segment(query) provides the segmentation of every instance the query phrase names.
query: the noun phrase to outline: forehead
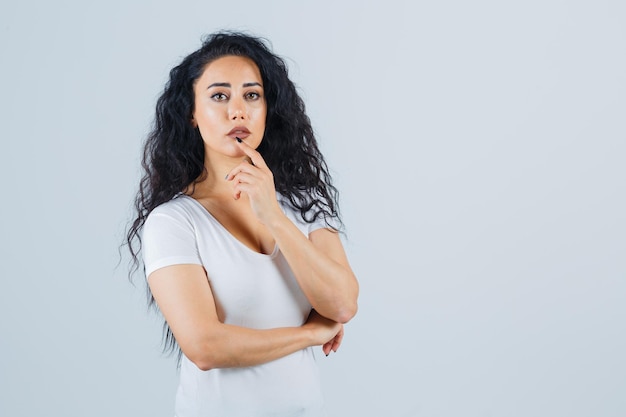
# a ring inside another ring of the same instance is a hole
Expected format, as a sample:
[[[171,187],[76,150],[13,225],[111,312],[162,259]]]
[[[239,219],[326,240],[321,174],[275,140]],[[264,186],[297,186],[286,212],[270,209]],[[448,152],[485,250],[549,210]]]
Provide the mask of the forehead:
[[[229,83],[234,86],[245,83],[254,82],[262,83],[261,74],[256,64],[250,58],[239,56],[224,56],[213,61],[206,66],[202,74],[198,80],[198,84],[204,84],[208,85],[215,82],[224,83]]]

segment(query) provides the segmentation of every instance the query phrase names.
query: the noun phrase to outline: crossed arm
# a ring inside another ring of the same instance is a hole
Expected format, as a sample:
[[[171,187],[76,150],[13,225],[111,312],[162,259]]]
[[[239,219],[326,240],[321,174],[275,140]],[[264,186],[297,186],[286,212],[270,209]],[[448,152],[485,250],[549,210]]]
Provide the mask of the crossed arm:
[[[288,327],[260,330],[226,324],[219,320],[214,297],[203,266],[189,264],[168,266],[152,272],[148,278],[150,290],[184,354],[201,369],[253,366],[274,360],[310,346],[322,345],[324,353],[337,350],[343,338],[343,325],[338,321],[323,316],[335,314],[345,321],[350,318],[350,307],[343,307],[340,296],[334,295],[332,279],[320,280],[316,274],[323,274],[326,268],[332,268],[337,261],[327,259],[323,252],[318,254],[319,249],[313,249],[311,254],[325,259],[319,265],[305,260],[295,263],[301,271],[309,267],[311,271],[298,281],[315,309],[302,327]],[[318,244],[325,243],[327,250],[337,249],[332,241],[337,238],[336,234],[324,229],[311,234]],[[305,255],[294,248],[291,254],[305,259]],[[315,280],[323,281],[316,284]]]
[[[343,325],[356,314],[358,290],[358,283],[349,265],[338,234],[327,229],[313,231],[308,238],[282,213],[276,200],[271,173],[258,153],[244,144],[240,144],[253,163],[244,162],[232,170],[227,179],[231,181],[237,179],[233,187],[234,197],[238,199],[242,192],[248,195],[252,208],[261,222],[269,229],[288,262],[302,290],[314,309],[305,324],[299,327],[288,327],[260,330],[225,324],[219,319],[214,298],[205,270],[199,265],[175,265],[162,268],[152,272],[148,278],[150,290],[184,354],[202,370],[218,368],[253,366],[274,360],[310,346],[322,345],[324,353],[337,350],[343,338]]]
[[[329,344],[323,348],[327,351],[337,348],[341,342],[342,326],[313,312],[307,321],[303,326],[259,330],[225,324],[218,319],[214,299],[203,268],[198,265],[174,265],[154,271],[149,278],[150,290],[184,354],[202,370],[217,368],[238,367],[250,366],[265,363],[310,346]]]

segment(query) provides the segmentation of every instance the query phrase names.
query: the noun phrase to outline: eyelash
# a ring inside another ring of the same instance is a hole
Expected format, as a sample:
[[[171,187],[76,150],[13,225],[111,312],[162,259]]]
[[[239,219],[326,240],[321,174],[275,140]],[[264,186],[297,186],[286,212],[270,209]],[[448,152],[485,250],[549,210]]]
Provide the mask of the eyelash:
[[[217,101],[224,101],[228,99],[228,96],[224,93],[219,92],[212,95],[211,98]],[[245,98],[252,100],[257,100],[261,98],[261,94],[257,92],[249,92],[245,94]],[[221,96],[223,98],[217,98]]]
[[[211,94],[211,98],[217,101],[222,101],[226,98],[227,98],[226,94],[222,93],[216,93],[212,95]],[[219,98],[219,96],[221,96],[224,98]]]

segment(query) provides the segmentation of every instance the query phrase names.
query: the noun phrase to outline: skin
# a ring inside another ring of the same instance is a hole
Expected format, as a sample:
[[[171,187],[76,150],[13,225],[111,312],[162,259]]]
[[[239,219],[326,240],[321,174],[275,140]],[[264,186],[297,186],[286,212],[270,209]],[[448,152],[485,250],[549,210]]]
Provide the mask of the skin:
[[[302,290],[314,309],[303,326],[258,330],[225,324],[217,311],[213,295],[204,270],[200,265],[174,265],[154,271],[148,278],[151,291],[184,354],[201,369],[250,366],[269,362],[307,347],[321,345],[325,355],[338,350],[343,337],[343,325],[355,315],[357,309],[358,283],[350,267],[338,234],[328,229],[319,229],[306,236],[284,215],[277,200],[272,173],[256,149],[263,139],[267,111],[261,75],[255,63],[246,57],[225,56],[209,64],[194,85],[195,103],[191,123],[199,129],[205,143],[205,165],[208,175],[187,194],[202,204],[234,237],[253,250],[267,254],[279,245]],[[231,133],[232,128],[244,126],[250,134]],[[233,136],[242,136],[239,143]]]

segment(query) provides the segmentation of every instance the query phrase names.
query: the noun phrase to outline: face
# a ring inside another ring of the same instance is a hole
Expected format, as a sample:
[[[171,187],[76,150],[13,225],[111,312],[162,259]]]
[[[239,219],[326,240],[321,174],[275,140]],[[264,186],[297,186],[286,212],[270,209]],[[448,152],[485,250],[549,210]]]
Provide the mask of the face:
[[[260,71],[254,62],[248,58],[237,56],[226,56],[217,59],[209,64],[194,85],[195,100],[192,124],[198,128],[204,141],[207,157],[214,158],[222,156],[229,157],[240,157],[245,156],[236,145],[236,136],[252,147],[257,149],[264,135],[267,109]]]

